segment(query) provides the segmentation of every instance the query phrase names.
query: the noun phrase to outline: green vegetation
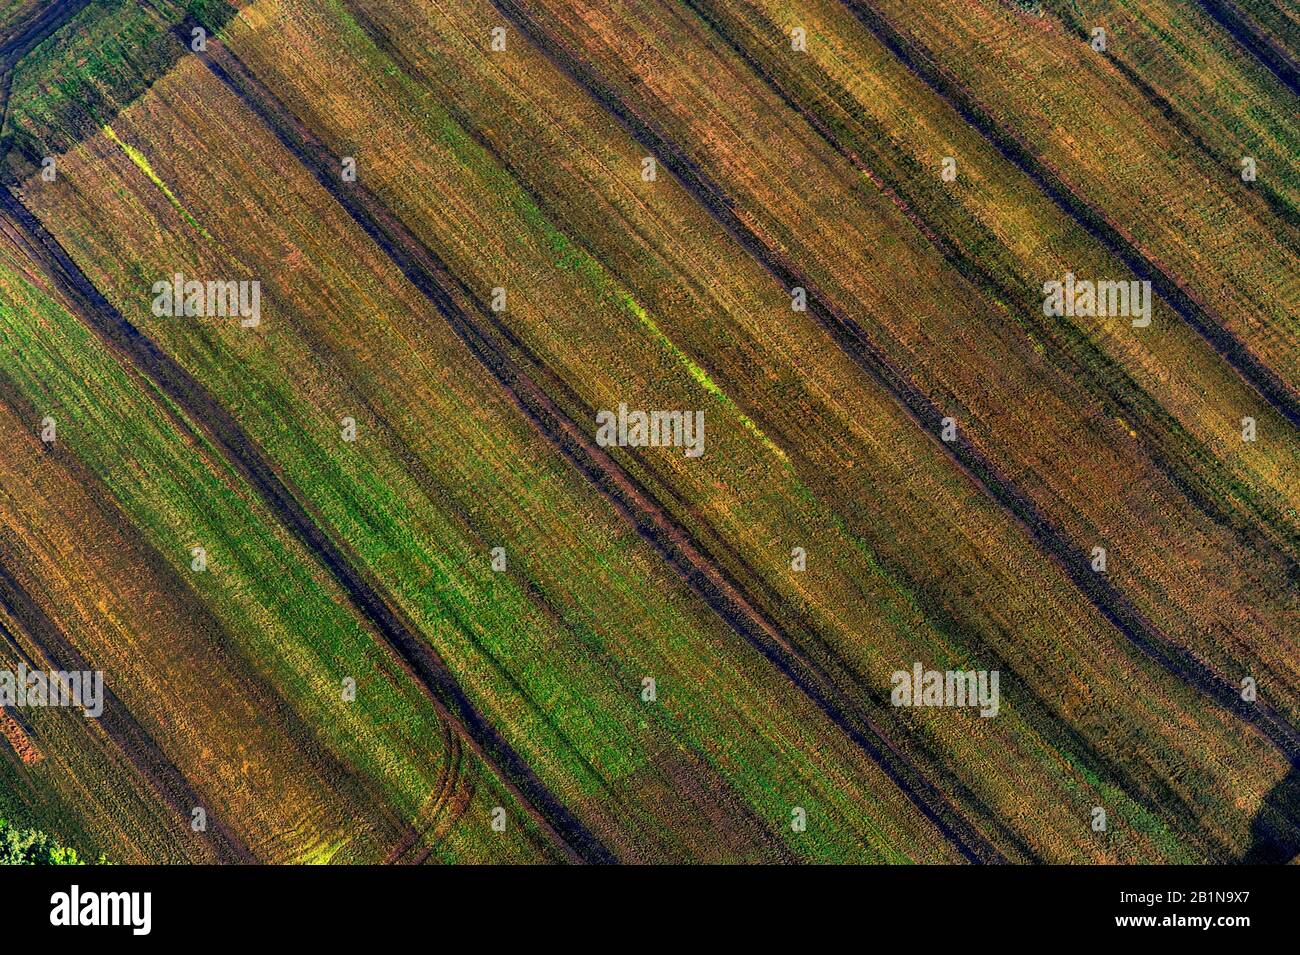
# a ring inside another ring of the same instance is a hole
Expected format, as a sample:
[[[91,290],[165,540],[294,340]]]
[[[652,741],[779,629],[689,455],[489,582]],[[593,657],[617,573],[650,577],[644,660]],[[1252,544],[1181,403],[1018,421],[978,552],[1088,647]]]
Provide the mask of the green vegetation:
[[[31,828],[19,828],[0,817],[0,865],[82,865],[91,864],[81,858],[75,849],[60,845],[54,838],[39,830]],[[105,857],[101,855],[95,864],[107,864]]]

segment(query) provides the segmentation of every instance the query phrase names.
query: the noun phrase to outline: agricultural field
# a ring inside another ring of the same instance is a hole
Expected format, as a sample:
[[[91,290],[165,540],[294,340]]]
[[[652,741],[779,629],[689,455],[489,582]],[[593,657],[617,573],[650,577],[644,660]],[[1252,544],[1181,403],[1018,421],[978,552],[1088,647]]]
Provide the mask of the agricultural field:
[[[125,863],[1285,863],[1300,855],[1300,150],[1294,10],[1275,2],[881,0],[0,0],[0,818],[89,858]],[[5,700],[4,673],[101,674],[97,708]]]

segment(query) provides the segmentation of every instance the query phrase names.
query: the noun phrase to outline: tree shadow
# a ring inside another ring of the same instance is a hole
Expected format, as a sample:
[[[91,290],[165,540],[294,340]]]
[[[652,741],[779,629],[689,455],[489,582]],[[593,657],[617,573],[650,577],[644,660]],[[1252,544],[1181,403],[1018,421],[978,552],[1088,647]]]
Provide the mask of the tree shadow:
[[[1287,864],[1300,854],[1300,764],[1293,764],[1288,774],[1268,792],[1251,825],[1251,844],[1239,863],[1253,865],[1272,865]]]

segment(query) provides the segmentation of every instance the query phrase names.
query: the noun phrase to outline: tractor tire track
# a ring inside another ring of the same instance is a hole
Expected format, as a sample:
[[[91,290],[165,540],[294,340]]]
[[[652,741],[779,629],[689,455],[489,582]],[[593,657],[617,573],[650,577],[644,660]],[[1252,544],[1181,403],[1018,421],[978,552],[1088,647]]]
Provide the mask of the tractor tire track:
[[[8,73],[33,49],[78,14],[88,5],[89,0],[57,0],[45,7],[22,24],[17,34],[0,44],[0,72]]]
[[[23,23],[16,34],[0,44],[0,161],[3,161],[6,149],[3,138],[14,74],[19,63],[28,53],[78,14],[88,5],[89,0],[57,0]]]
[[[1228,0],[1199,0],[1199,4],[1215,22],[1294,94],[1300,97],[1300,65],[1290,53],[1267,33],[1261,29]]]
[[[439,727],[442,736],[444,759],[437,781],[427,801],[429,822],[417,828],[413,823],[406,835],[391,851],[384,861],[386,865],[397,864],[410,851],[434,828],[450,795],[460,783],[461,761],[463,753],[458,737],[446,723],[442,722]],[[423,806],[417,808],[414,818],[419,819],[424,810]]]

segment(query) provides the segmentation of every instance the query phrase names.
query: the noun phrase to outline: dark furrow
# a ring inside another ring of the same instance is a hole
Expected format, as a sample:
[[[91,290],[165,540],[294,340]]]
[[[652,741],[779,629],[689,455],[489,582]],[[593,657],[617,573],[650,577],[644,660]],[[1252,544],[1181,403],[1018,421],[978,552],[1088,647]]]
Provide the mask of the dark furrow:
[[[1016,520],[1043,553],[1055,560],[1089,601],[1138,649],[1186,684],[1261,731],[1292,763],[1300,759],[1300,734],[1271,707],[1243,702],[1237,687],[1220,676],[1188,650],[1170,643],[1102,574],[1092,572],[1088,559],[1041,513],[1040,509],[977,450],[961,442],[943,442],[939,438],[943,413],[871,340],[857,322],[823,296],[786,256],[765,244],[735,213],[733,201],[688,156],[621,100],[619,95],[538,26],[511,0],[493,0],[495,6],[563,71],[575,80],[646,148],[652,152],[752,256],[787,287],[802,286],[807,290],[809,311],[868,376],[887,391],[978,487]]]
[[[1300,97],[1300,66],[1287,50],[1227,0],[1200,0],[1200,6],[1204,8],[1211,18],[1275,76],[1292,93]]]
[[[193,808],[202,806],[205,810],[208,828],[205,833],[194,833],[195,837],[209,842],[219,861],[250,864],[257,861],[252,852],[218,814],[194,791],[189,782],[153,737],[144,729],[111,689],[108,674],[104,674],[103,710],[96,722],[146,781],[176,814],[175,826],[188,831]],[[53,669],[64,671],[95,671],[92,667],[7,567],[0,565],[0,603],[23,628]]]
[[[874,761],[943,834],[971,861],[1003,861],[1000,853],[950,806],[945,798],[880,731],[870,719],[856,711],[819,667],[804,657],[767,618],[757,611],[722,572],[703,557],[686,534],[602,448],[567,416],[531,378],[519,370],[488,333],[457,302],[456,297],[474,303],[481,316],[503,334],[510,335],[447,267],[381,200],[359,183],[345,184],[337,173],[337,157],[218,41],[209,41],[207,53],[197,55],[265,124],[439,312],[475,358],[491,373],[534,426],[613,506],[723,620],[774,664]]]
[[[0,45],[0,71],[7,72],[13,69],[24,56],[55,32],[88,5],[89,0],[55,0],[22,24],[18,33]]]
[[[1233,166],[1240,157],[1219,154],[1193,127],[1192,122],[1179,107],[1170,101],[1117,55],[1107,60],[1127,81],[1146,98],[1154,108],[1208,159],[1215,165]],[[1273,186],[1268,176],[1255,181],[1244,195],[1259,198],[1278,219],[1295,224],[1298,220],[1296,207]],[[1052,10],[1066,28],[1073,30],[1079,40],[1085,44],[1091,39],[1088,28],[1075,17],[1073,9]],[[1300,255],[1300,236],[1287,233],[1280,238]]]
[[[21,25],[18,33],[0,45],[0,134],[3,134],[12,86],[14,71],[23,57],[74,17],[88,4],[90,0],[58,0],[36,14]],[[3,159],[5,146],[0,145],[0,159]]]
[[[337,579],[356,608],[370,621],[403,665],[429,693],[437,708],[462,730],[480,756],[490,761],[505,783],[536,816],[538,822],[565,843],[575,859],[593,862],[616,862],[607,849],[546,787],[507,741],[479,712],[438,654],[417,635],[417,630],[385,596],[379,584],[357,568],[355,559],[321,529],[292,490],[274,470],[261,451],[220,403],[178,364],[125,319],[84,274],[58,242],[8,189],[0,189],[0,217],[13,237],[47,273],[81,317],[111,347],[126,358],[201,427],[273,513]]]
[[[13,81],[13,70],[4,70],[0,77],[0,133],[2,133],[7,116],[8,107]],[[3,160],[3,151],[0,151],[0,160]]]
[[[1247,383],[1291,423],[1300,427],[1300,395],[1251,351],[1221,320],[1124,236],[1108,216],[1078,196],[1012,132],[1001,125],[986,108],[945,73],[920,45],[911,43],[864,0],[840,0],[868,31],[1008,160],[1033,181],[1043,193],[1142,280],[1151,281],[1152,287],[1233,369]]]

